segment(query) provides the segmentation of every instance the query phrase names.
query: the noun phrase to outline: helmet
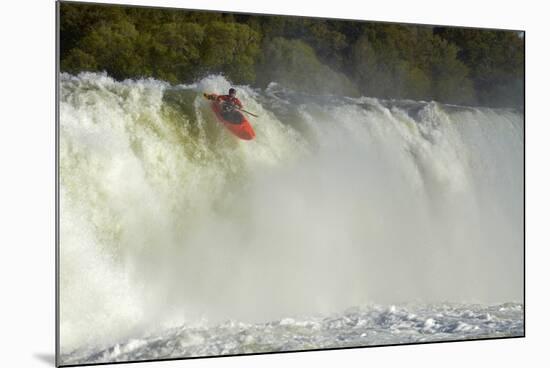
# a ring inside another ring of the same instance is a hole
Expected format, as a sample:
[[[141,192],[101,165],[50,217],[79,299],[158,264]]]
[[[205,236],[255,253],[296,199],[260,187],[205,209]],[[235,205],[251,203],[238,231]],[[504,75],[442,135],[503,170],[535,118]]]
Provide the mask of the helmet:
[[[230,88],[229,91],[228,95],[229,93],[229,95],[236,94],[236,90],[234,88]]]

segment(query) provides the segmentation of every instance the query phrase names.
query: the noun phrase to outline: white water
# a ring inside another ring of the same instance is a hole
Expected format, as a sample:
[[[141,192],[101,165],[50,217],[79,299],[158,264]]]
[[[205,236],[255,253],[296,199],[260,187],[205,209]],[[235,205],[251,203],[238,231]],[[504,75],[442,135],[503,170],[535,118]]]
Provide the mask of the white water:
[[[193,325],[180,326],[139,338],[132,338],[102,349],[81,349],[63,357],[65,364],[73,364],[136,361],[147,359],[161,359],[242,354],[380,345],[503,337],[522,336],[524,332],[523,323],[523,306],[519,304],[507,303],[489,306],[455,304],[386,306],[370,306],[358,308],[351,308],[333,315],[303,317],[298,319],[290,318],[254,324],[230,321],[215,326]]]
[[[201,320],[213,325],[229,319],[249,323],[262,323],[290,316],[308,316],[338,312],[352,306],[409,302],[434,303],[452,302],[488,304],[523,300],[523,117],[514,111],[443,106],[436,103],[386,102],[373,99],[320,98],[293,94],[274,85],[266,91],[237,88],[245,107],[261,116],[251,121],[258,137],[253,141],[239,141],[217,123],[198,92],[227,90],[229,83],[221,77],[210,77],[193,86],[173,86],[153,80],[117,82],[102,74],[82,74],[78,76],[61,75],[60,161],[61,167],[61,352],[92,346],[108,346],[122,340]]]

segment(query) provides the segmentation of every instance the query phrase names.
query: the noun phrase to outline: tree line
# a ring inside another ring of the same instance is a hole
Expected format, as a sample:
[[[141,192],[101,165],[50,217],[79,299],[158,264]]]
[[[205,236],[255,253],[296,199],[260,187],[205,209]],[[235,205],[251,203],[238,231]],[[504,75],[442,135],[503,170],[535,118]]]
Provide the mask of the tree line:
[[[264,87],[270,82],[275,81],[294,90],[318,94],[343,94],[351,96],[363,95],[384,98],[435,100],[448,103],[476,105],[523,107],[524,39],[519,32],[477,29],[412,25],[281,16],[269,16],[75,3],[60,3],[60,48],[61,70],[72,73],[83,71],[105,71],[116,79],[151,77],[175,83],[189,83],[213,73],[222,73],[234,83]]]

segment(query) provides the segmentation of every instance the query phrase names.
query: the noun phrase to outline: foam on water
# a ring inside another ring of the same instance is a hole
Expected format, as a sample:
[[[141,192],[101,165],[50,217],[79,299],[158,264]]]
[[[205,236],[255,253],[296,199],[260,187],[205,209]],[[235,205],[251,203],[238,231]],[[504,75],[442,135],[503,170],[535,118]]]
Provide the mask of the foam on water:
[[[263,323],[252,324],[229,321],[215,326],[185,325],[166,330],[161,333],[121,342],[106,349],[81,349],[65,357],[67,364],[76,363],[90,363],[211,356],[350,347],[472,339],[520,336],[524,334],[522,304],[509,304],[487,306],[447,304],[429,305],[409,305],[384,307],[376,305],[350,309],[343,312],[326,316],[314,316],[298,319],[289,318]]]
[[[250,119],[258,137],[252,141],[239,141],[217,122],[200,92],[223,92],[231,84],[221,76],[211,76],[191,85],[172,86],[154,79],[118,82],[103,74],[84,73],[77,76],[61,75],[60,130],[61,219],[60,254],[61,349],[65,353],[81,349],[105,347],[205,319],[211,327],[229,319],[254,326],[288,317],[303,321],[316,314],[328,315],[355,306],[416,301],[433,305],[446,302],[483,303],[520,302],[523,294],[523,115],[515,111],[446,106],[433,102],[396,101],[310,96],[286,91],[274,84],[264,91],[238,86],[239,96],[248,110],[256,112],[261,118]]]

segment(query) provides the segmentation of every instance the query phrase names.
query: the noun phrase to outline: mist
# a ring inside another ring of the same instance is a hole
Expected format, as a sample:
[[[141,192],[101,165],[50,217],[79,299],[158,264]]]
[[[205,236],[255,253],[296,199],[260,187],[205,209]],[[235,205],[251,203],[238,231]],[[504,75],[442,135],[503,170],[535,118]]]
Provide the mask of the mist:
[[[222,76],[211,76],[193,85],[172,86],[152,79],[118,82],[102,74],[84,73],[77,76],[61,75],[61,343],[68,350],[99,340],[108,343],[130,335],[181,324],[212,323],[229,320],[259,322],[293,316],[326,314],[361,305],[446,302],[487,304],[522,300],[523,288],[523,116],[513,110],[451,107],[432,102],[389,101],[367,98],[337,98],[329,104],[302,95],[298,102],[292,93],[273,85],[264,92],[240,86],[237,93],[247,108],[261,116],[252,122],[258,138],[250,142],[237,141],[214,120],[198,91],[224,92],[230,85]]]

